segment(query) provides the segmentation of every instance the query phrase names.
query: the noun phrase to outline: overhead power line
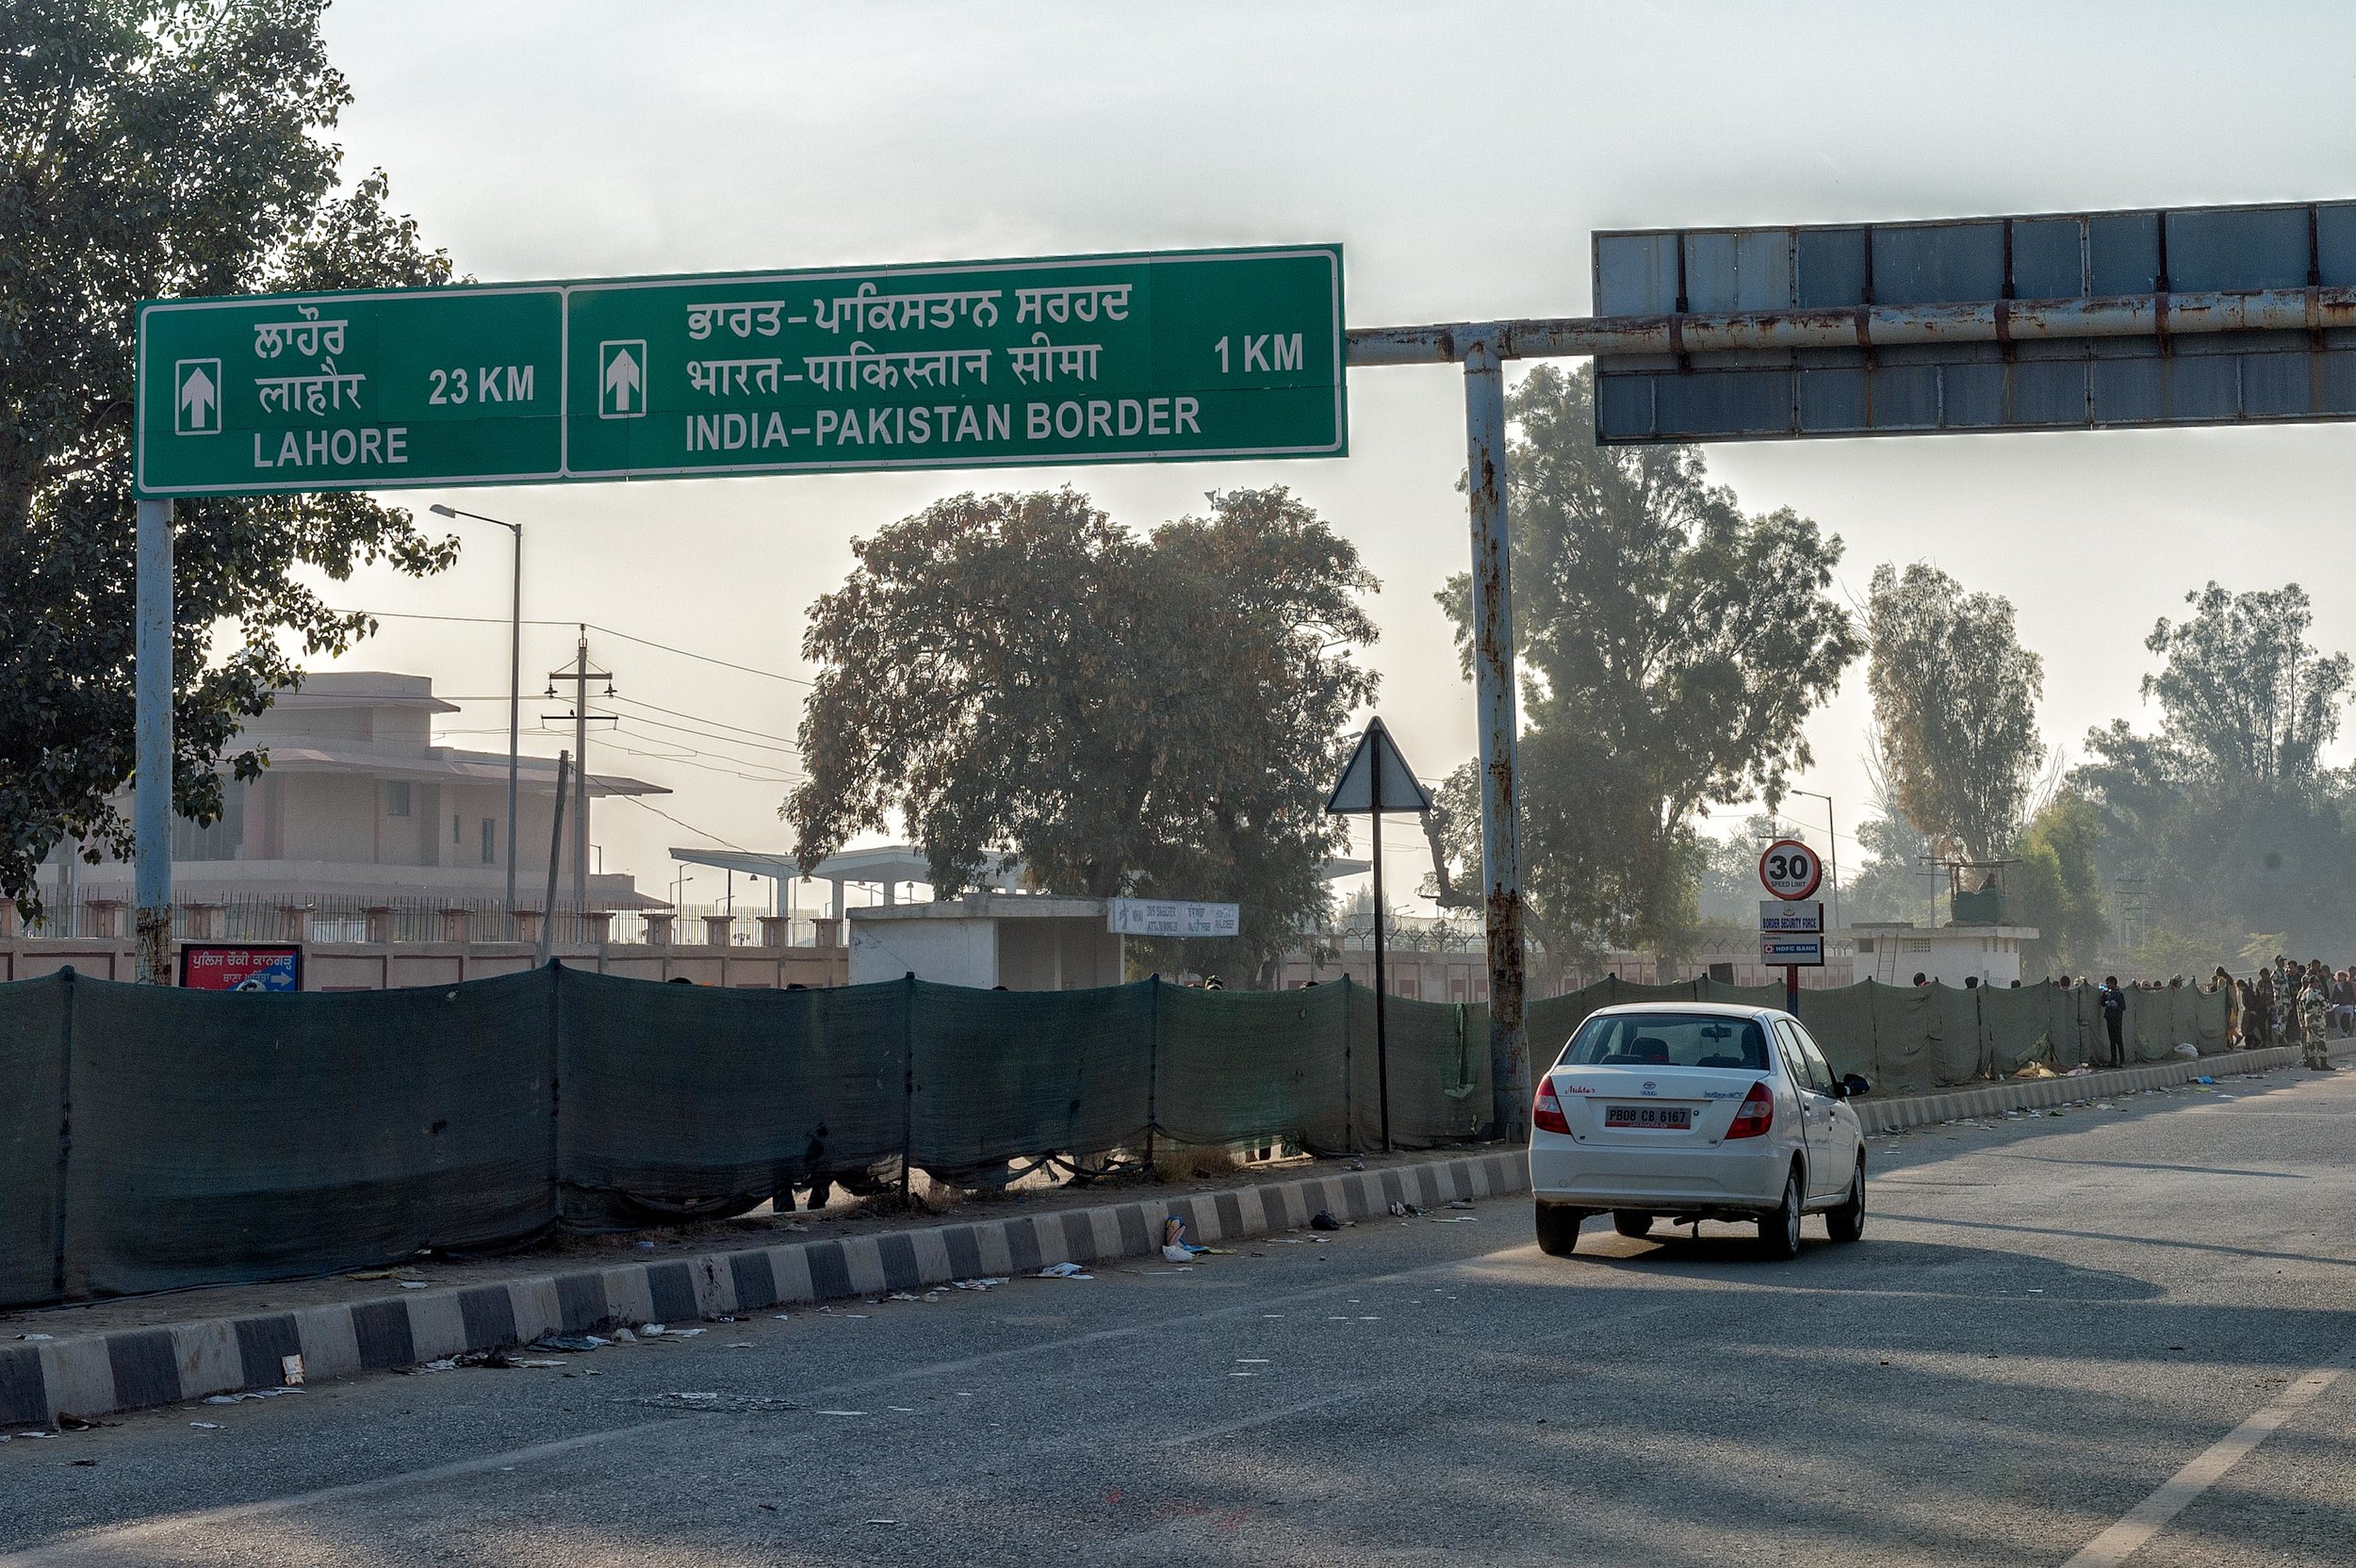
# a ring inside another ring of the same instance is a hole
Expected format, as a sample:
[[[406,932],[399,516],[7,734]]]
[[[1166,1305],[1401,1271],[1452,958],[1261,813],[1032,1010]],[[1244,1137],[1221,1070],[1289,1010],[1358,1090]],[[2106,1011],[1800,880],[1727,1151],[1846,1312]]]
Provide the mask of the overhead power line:
[[[750,666],[647,639],[603,625],[578,621],[526,618],[521,624],[537,627],[581,627],[644,646],[774,680],[804,686],[815,684],[809,679]],[[335,612],[364,614],[371,617],[508,627],[515,623],[508,617],[456,615],[347,608]]]
[[[750,854],[761,853],[747,850],[743,846],[709,830],[688,823],[634,796],[615,797],[624,799],[691,832],[740,853]]]

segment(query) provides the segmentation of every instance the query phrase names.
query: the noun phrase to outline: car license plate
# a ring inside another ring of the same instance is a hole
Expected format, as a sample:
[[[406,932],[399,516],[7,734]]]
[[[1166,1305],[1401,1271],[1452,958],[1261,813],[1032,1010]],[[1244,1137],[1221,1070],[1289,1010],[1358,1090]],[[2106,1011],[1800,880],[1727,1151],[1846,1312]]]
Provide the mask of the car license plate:
[[[1607,1106],[1605,1123],[1608,1128],[1690,1130],[1692,1115],[1691,1107],[1614,1104]]]

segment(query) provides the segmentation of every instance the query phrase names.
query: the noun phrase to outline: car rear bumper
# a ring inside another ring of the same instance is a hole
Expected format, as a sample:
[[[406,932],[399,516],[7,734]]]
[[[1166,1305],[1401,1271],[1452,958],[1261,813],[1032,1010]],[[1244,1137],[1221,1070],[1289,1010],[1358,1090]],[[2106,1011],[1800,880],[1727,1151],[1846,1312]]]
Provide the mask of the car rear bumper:
[[[1682,1150],[1674,1153],[1594,1148],[1553,1135],[1539,1134],[1530,1154],[1532,1197],[1538,1203],[1595,1209],[1640,1209],[1661,1213],[1685,1209],[1772,1211],[1780,1204],[1790,1168],[1790,1153],[1765,1139],[1758,1150]]]

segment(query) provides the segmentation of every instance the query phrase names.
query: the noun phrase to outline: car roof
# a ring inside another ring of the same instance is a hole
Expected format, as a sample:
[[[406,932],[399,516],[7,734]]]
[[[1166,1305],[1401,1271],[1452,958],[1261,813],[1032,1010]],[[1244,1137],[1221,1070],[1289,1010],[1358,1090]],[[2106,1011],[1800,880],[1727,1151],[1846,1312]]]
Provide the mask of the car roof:
[[[1596,1009],[1590,1017],[1659,1014],[1701,1015],[1748,1019],[1777,1014],[1782,1010],[1766,1006],[1697,1002],[1671,1002],[1663,1001],[1615,1004]]]

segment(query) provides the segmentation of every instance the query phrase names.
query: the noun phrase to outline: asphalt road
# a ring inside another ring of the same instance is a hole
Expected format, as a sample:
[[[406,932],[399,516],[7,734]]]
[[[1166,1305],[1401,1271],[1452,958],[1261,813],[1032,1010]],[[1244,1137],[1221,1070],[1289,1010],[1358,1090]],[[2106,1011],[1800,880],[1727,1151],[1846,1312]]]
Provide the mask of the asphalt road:
[[[2348,1564],[2356,1559],[2356,1373],[2326,1380],[2356,1349],[2356,1072],[2227,1082],[2218,1095],[2126,1099],[2116,1110],[1877,1140],[1866,1241],[1834,1248],[1815,1222],[1796,1263],[1759,1263],[1733,1228],[1638,1243],[1591,1226],[1574,1260],[1538,1253],[1522,1202],[1484,1202],[1470,1219],[1366,1222],[1328,1242],[1276,1238],[1186,1271],[1143,1262],[991,1290],[714,1325],[693,1341],[603,1349],[548,1368],[366,1378],[267,1401],[145,1413],[104,1429],[0,1446],[0,1564],[462,1565],[1176,1563],[1917,1563]]]

